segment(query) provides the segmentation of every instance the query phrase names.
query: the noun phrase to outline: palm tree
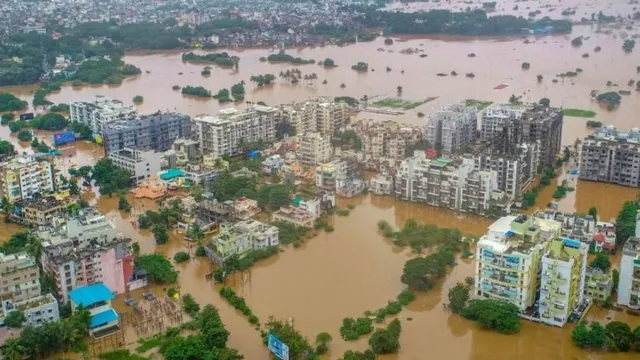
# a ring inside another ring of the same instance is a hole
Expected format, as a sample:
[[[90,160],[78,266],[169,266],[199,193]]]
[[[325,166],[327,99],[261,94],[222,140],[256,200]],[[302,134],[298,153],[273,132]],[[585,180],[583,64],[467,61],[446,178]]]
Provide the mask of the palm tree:
[[[24,347],[17,338],[7,339],[2,349],[2,354],[6,360],[21,360],[25,351]]]
[[[188,231],[187,232],[187,236],[194,241],[200,243],[205,237],[205,233],[204,231],[197,222],[194,223],[189,225]]]

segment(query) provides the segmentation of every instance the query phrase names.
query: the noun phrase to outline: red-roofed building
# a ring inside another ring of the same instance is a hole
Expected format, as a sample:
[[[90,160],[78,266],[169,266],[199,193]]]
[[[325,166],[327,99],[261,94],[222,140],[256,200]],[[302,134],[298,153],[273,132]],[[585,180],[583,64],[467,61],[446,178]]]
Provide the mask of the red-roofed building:
[[[614,254],[616,249],[615,248],[616,238],[615,231],[615,227],[610,224],[605,225],[596,227],[596,231],[592,237],[594,246],[594,250],[597,252],[604,252]]]

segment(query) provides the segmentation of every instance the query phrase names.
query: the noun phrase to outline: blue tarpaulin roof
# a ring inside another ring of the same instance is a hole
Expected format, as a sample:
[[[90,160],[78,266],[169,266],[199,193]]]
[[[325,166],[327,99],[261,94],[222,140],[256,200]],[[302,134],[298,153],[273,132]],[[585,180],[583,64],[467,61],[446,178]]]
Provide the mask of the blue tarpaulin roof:
[[[70,294],[70,298],[76,305],[89,306],[96,303],[113,299],[114,296],[110,289],[103,284],[99,283],[74,289]]]
[[[575,248],[580,248],[581,243],[578,241],[568,238],[564,238],[563,241],[564,245]]]
[[[172,168],[161,174],[160,173],[160,178],[163,180],[167,181],[178,177],[183,177],[185,176],[185,172],[183,170],[175,168]]]
[[[90,326],[91,329],[101,326],[118,319],[118,315],[117,314],[113,309],[109,309],[109,310],[99,313],[91,317]]]

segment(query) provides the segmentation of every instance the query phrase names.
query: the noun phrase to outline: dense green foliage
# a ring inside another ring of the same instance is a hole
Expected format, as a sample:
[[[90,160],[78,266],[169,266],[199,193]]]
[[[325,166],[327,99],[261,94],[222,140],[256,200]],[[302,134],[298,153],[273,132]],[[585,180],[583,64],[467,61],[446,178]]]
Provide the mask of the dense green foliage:
[[[25,101],[21,100],[12,94],[8,93],[0,93],[0,112],[11,111],[17,111],[26,109],[29,104]]]
[[[8,155],[13,154],[15,150],[13,145],[11,142],[4,140],[0,140],[0,155]]]
[[[31,141],[33,135],[32,135],[31,131],[24,129],[22,130],[20,130],[17,135],[18,140],[23,141]]]
[[[631,53],[633,50],[635,46],[635,40],[631,39],[625,39],[622,46],[623,50],[627,53]]]
[[[376,354],[388,354],[397,352],[400,347],[399,338],[401,330],[401,322],[397,319],[392,320],[386,328],[387,329],[377,329],[371,336],[368,343],[372,350]]]
[[[169,238],[168,230],[165,224],[156,224],[152,229],[152,233],[157,244],[166,244]]]
[[[453,252],[447,247],[443,247],[424,257],[418,257],[407,261],[404,266],[401,279],[403,283],[414,289],[422,291],[431,289],[435,285],[435,281],[443,277],[447,273],[447,268],[455,265],[455,258]]]
[[[118,209],[121,210],[128,212],[130,212],[132,207],[131,206],[124,195],[120,195],[118,205]]]
[[[513,334],[520,331],[520,320],[517,306],[510,303],[500,301],[491,299],[474,299],[469,301],[468,306],[463,310],[462,315],[466,318],[476,321],[485,328],[494,330],[500,333],[507,334]]]
[[[277,254],[278,250],[277,246],[272,246],[262,249],[258,249],[252,250],[248,252],[241,258],[236,255],[232,256],[226,260],[224,266],[225,270],[229,273],[236,271],[240,271],[245,270],[249,268],[258,261],[264,259],[268,258]]]
[[[288,54],[286,54],[284,50],[280,50],[277,54],[271,54],[267,57],[267,61],[274,63],[283,63],[281,62],[287,63],[303,65],[304,64],[312,64],[316,61],[312,59],[304,59],[299,57],[295,57]]]
[[[599,94],[596,98],[598,102],[604,103],[607,107],[608,110],[612,110],[617,106],[620,104],[622,98],[621,97],[617,92],[607,92],[605,93]]]
[[[144,100],[143,96],[139,95],[137,95],[133,97],[132,101],[137,104],[142,103]]]
[[[182,61],[186,62],[215,64],[219,66],[227,67],[231,67],[237,65],[239,58],[234,56],[230,56],[227,52],[217,53],[208,53],[204,55],[200,55],[190,52],[188,53],[182,53]]]
[[[178,276],[178,272],[173,267],[171,263],[164,255],[155,253],[157,254],[148,254],[137,257],[134,262],[136,267],[147,271],[151,280],[157,283],[172,283],[176,281]]]
[[[4,324],[6,327],[13,328],[20,328],[22,325],[26,320],[26,318],[23,312],[19,310],[14,310],[6,315],[4,319]]]
[[[393,234],[394,243],[399,246],[410,246],[414,251],[418,252],[428,247],[439,244],[460,242],[462,236],[459,229],[451,228],[440,228],[436,225],[432,224],[419,224],[413,219],[408,219],[400,231]],[[382,226],[379,222],[378,227]]]
[[[288,321],[282,320],[277,320],[271,317],[265,325],[267,331],[263,333],[263,341],[266,346],[267,342],[267,333],[271,333],[286,344],[289,346],[289,359],[315,359],[316,357],[314,349],[307,338],[305,337],[291,325]]]
[[[579,347],[587,349],[603,349],[607,342],[606,329],[598,322],[593,322],[589,323],[584,321],[575,327],[572,333],[572,340]]]
[[[276,184],[274,185],[266,184],[261,186],[257,193],[257,198],[258,204],[261,208],[272,212],[290,204],[291,203],[292,187],[285,184]]]
[[[260,87],[266,85],[271,85],[276,78],[275,75],[271,74],[267,73],[269,74],[254,75],[250,77],[250,81],[256,83],[256,85]]]
[[[193,318],[195,318],[197,314],[200,310],[200,306],[195,300],[192,295],[188,294],[185,294],[182,298],[182,307],[185,312]]]
[[[259,319],[255,316],[242,297],[238,296],[232,288],[228,287],[222,287],[219,291],[220,295],[230,303],[233,307],[239,311],[248,318],[249,322],[254,325],[259,323]]]
[[[340,328],[340,333],[343,339],[348,341],[352,341],[356,340],[365,335],[370,334],[373,330],[373,322],[370,318],[366,317],[360,317],[356,319],[350,318],[344,318],[342,324]]]
[[[17,338],[9,339],[4,345],[2,351],[3,356],[8,359],[18,359],[27,358],[31,359],[42,358],[53,353],[79,350],[85,345],[84,340],[87,335],[90,321],[90,315],[87,310],[77,309],[71,317],[57,322],[46,322],[41,326],[36,328],[29,326],[24,327],[22,331]]]
[[[601,252],[596,254],[595,258],[593,259],[589,265],[591,267],[600,269],[604,272],[607,273],[609,269],[611,266],[611,262],[608,255],[604,253]]]
[[[189,95],[199,97],[207,98],[212,96],[210,91],[201,86],[184,86],[186,87],[182,87],[181,92],[183,95]]]
[[[456,314],[461,314],[465,309],[470,298],[470,287],[460,282],[457,282],[455,286],[449,289],[448,295],[449,303],[445,306],[452,312]]]
[[[361,151],[363,146],[362,141],[357,135],[354,130],[346,130],[341,132],[337,131],[331,139],[331,142],[334,147],[340,147],[343,149],[353,149],[357,151]]]
[[[595,117],[596,113],[595,112],[590,110],[576,109],[568,108],[564,108],[562,111],[564,116],[579,117],[591,118]]]
[[[304,235],[307,231],[307,229],[303,227],[297,226],[289,222],[279,221],[275,221],[270,224],[278,228],[278,233],[279,243],[284,245],[293,244],[299,243],[303,241]]]
[[[187,252],[181,251],[175,254],[173,258],[176,263],[180,263],[188,261],[190,258],[189,254]]]
[[[70,107],[69,105],[64,103],[59,103],[61,104],[56,104],[51,106],[49,109],[49,111],[54,112],[70,113]]]
[[[350,350],[346,351],[341,359],[342,360],[375,360],[377,356],[370,350],[369,349],[364,352],[354,351]]]
[[[634,236],[635,232],[636,216],[638,209],[636,202],[632,201],[626,201],[618,214],[615,224],[616,230],[616,241],[617,245],[621,245],[625,243],[629,237]]]
[[[368,70],[368,63],[364,62],[359,62],[351,66],[351,69],[360,72],[367,72]]]

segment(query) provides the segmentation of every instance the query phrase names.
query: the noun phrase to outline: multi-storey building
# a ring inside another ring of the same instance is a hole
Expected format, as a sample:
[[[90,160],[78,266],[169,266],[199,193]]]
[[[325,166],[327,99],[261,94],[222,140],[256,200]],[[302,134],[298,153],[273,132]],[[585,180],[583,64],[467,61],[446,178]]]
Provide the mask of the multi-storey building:
[[[617,291],[617,303],[636,310],[640,309],[640,239],[637,237],[630,237],[624,244],[620,265],[619,279]]]
[[[310,100],[283,105],[280,108],[282,116],[282,121],[287,121],[293,126],[298,134],[302,134],[306,132],[317,132],[324,136],[331,136],[348,121],[348,113],[347,104],[342,102],[336,102],[330,98],[318,98]]]
[[[513,198],[518,198],[535,177],[539,163],[539,143],[530,143],[516,146],[513,152],[504,152],[498,149],[490,147],[478,151],[473,155],[475,170],[491,170],[497,172],[497,183],[498,189],[504,191],[509,196]]]
[[[613,288],[613,279],[611,275],[604,273],[601,269],[597,268],[587,267],[585,275],[584,298],[590,299],[603,302],[610,298]]]
[[[43,159],[38,159],[31,156],[26,155],[15,157],[5,162],[0,164],[0,196],[5,197],[11,202],[15,202],[19,200],[32,198],[35,194],[42,195],[54,192],[56,188],[56,177],[59,172],[50,161]]]
[[[566,238],[556,238],[551,241],[549,250],[542,256],[542,266],[540,280],[540,297],[538,303],[538,312],[543,323],[561,327],[565,325],[574,309],[583,301],[584,295],[586,267],[587,263],[588,245],[579,241]]]
[[[362,151],[373,160],[378,161],[389,159],[399,161],[405,158],[408,149],[419,141],[423,139],[423,134],[420,128],[404,125],[400,125],[394,121],[382,122],[383,123],[370,120],[362,120],[352,125],[362,142],[363,147]]]
[[[277,108],[259,105],[255,105],[242,111],[231,108],[221,110],[218,116],[201,115],[194,118],[194,130],[198,139],[202,153],[219,157],[225,154],[232,156],[244,153],[249,150],[246,146],[261,141],[268,143],[275,141],[275,126],[279,117],[279,112]]]
[[[632,187],[640,187],[640,129],[635,128],[628,132],[619,131],[612,126],[608,126],[597,130],[583,141],[581,145],[579,178],[585,180],[605,182]]]
[[[14,203],[13,211],[10,214],[12,219],[23,224],[28,225],[42,226],[51,224],[56,216],[66,212],[66,203],[51,196],[47,196],[43,197],[35,197],[28,199],[19,200]]]
[[[139,115],[122,120],[115,120],[104,124],[102,128],[104,149],[106,153],[117,151],[127,148],[140,149],[152,149],[156,151],[161,152],[171,149],[173,143],[176,139],[187,138],[191,137],[191,120],[189,116],[177,113],[169,113],[155,112],[157,113],[146,115]]]
[[[134,107],[130,105],[124,105],[121,101],[113,100],[107,97],[101,96],[96,96],[93,100],[74,102],[70,104],[70,120],[76,122],[82,123],[90,127],[93,132],[97,134],[101,134],[103,125],[112,121],[128,119],[132,118],[136,116],[136,111]]]
[[[369,181],[369,190],[375,194],[380,195],[394,195],[394,179],[390,174],[386,173],[379,173]]]
[[[506,124],[512,123],[521,119],[526,109],[523,105],[499,104],[492,104],[486,108],[481,112],[480,123],[480,139],[484,141],[492,141],[494,138],[502,136]]]
[[[426,140],[434,147],[441,146],[442,150],[447,153],[454,153],[462,149],[476,139],[477,135],[477,108],[473,106],[467,106],[463,104],[452,104],[432,114],[429,118],[426,129]]]
[[[10,300],[14,302],[19,302],[34,298],[41,294],[41,288],[39,278],[39,268],[35,258],[29,255],[25,251],[13,254],[7,255],[0,253],[0,299],[5,300]]]
[[[161,159],[158,153],[152,150],[141,150],[126,148],[114,151],[108,153],[107,156],[116,167],[126,170],[129,174],[134,183],[138,184],[150,178],[160,172],[161,168]]]
[[[122,237],[108,221],[106,217],[93,208],[84,208],[78,215],[69,217],[64,225],[42,229],[35,233],[42,241],[43,248],[41,258],[43,270],[55,279],[57,296],[65,303],[68,299],[69,293],[79,286],[103,282],[109,286],[113,291],[119,294],[138,287],[144,285],[134,279],[133,255],[129,239]]]
[[[316,132],[308,132],[303,134],[296,149],[297,158],[302,166],[314,168],[319,164],[323,163],[331,159],[332,149],[329,135],[324,136]]]
[[[225,223],[221,224],[218,234],[213,237],[205,248],[207,255],[218,264],[223,264],[230,257],[236,255],[241,258],[246,255],[249,251],[256,249],[261,249],[279,244],[278,231],[276,227],[253,220],[246,220],[233,223]]]
[[[426,203],[433,206],[442,207],[467,212],[484,213],[494,206],[507,207],[509,202],[504,202],[502,194],[497,189],[497,174],[493,171],[480,171],[474,170],[473,163],[470,159],[463,159],[462,163],[456,162],[452,159],[443,157],[433,160],[426,158],[424,151],[415,151],[414,156],[402,161],[396,173],[394,187],[395,196],[403,200]]]
[[[3,300],[2,305],[2,318],[0,318],[0,323],[4,323],[4,317],[13,311],[20,311],[24,314],[25,318],[23,326],[28,326],[37,327],[41,326],[46,322],[54,322],[59,321],[60,317],[59,312],[59,306],[57,301],[53,295],[49,294],[45,294],[43,295],[38,295],[32,298],[16,302],[9,300]]]
[[[283,207],[273,213],[271,217],[272,221],[280,221],[289,223],[299,227],[312,228],[314,224],[314,216],[308,211],[300,207],[288,206],[287,207]]]
[[[101,283],[84,286],[75,289],[70,293],[70,297],[73,313],[80,307],[88,310],[90,314],[89,329],[89,334],[96,339],[119,330],[119,316],[113,308],[111,302],[115,297],[112,289]]]
[[[514,304],[520,311],[524,312],[535,304],[539,285],[541,261],[549,246],[548,241],[560,235],[560,225],[555,221],[540,219],[525,215],[502,217],[490,226],[486,235],[482,236],[477,245],[476,254],[475,286],[474,293],[477,297],[504,301]]]
[[[562,236],[584,243],[591,247],[591,251],[602,252],[615,253],[616,231],[614,224],[603,222],[598,222],[592,215],[582,215],[575,213],[564,213],[551,210],[547,210],[536,213],[536,217],[550,219],[560,222],[562,226]]]

